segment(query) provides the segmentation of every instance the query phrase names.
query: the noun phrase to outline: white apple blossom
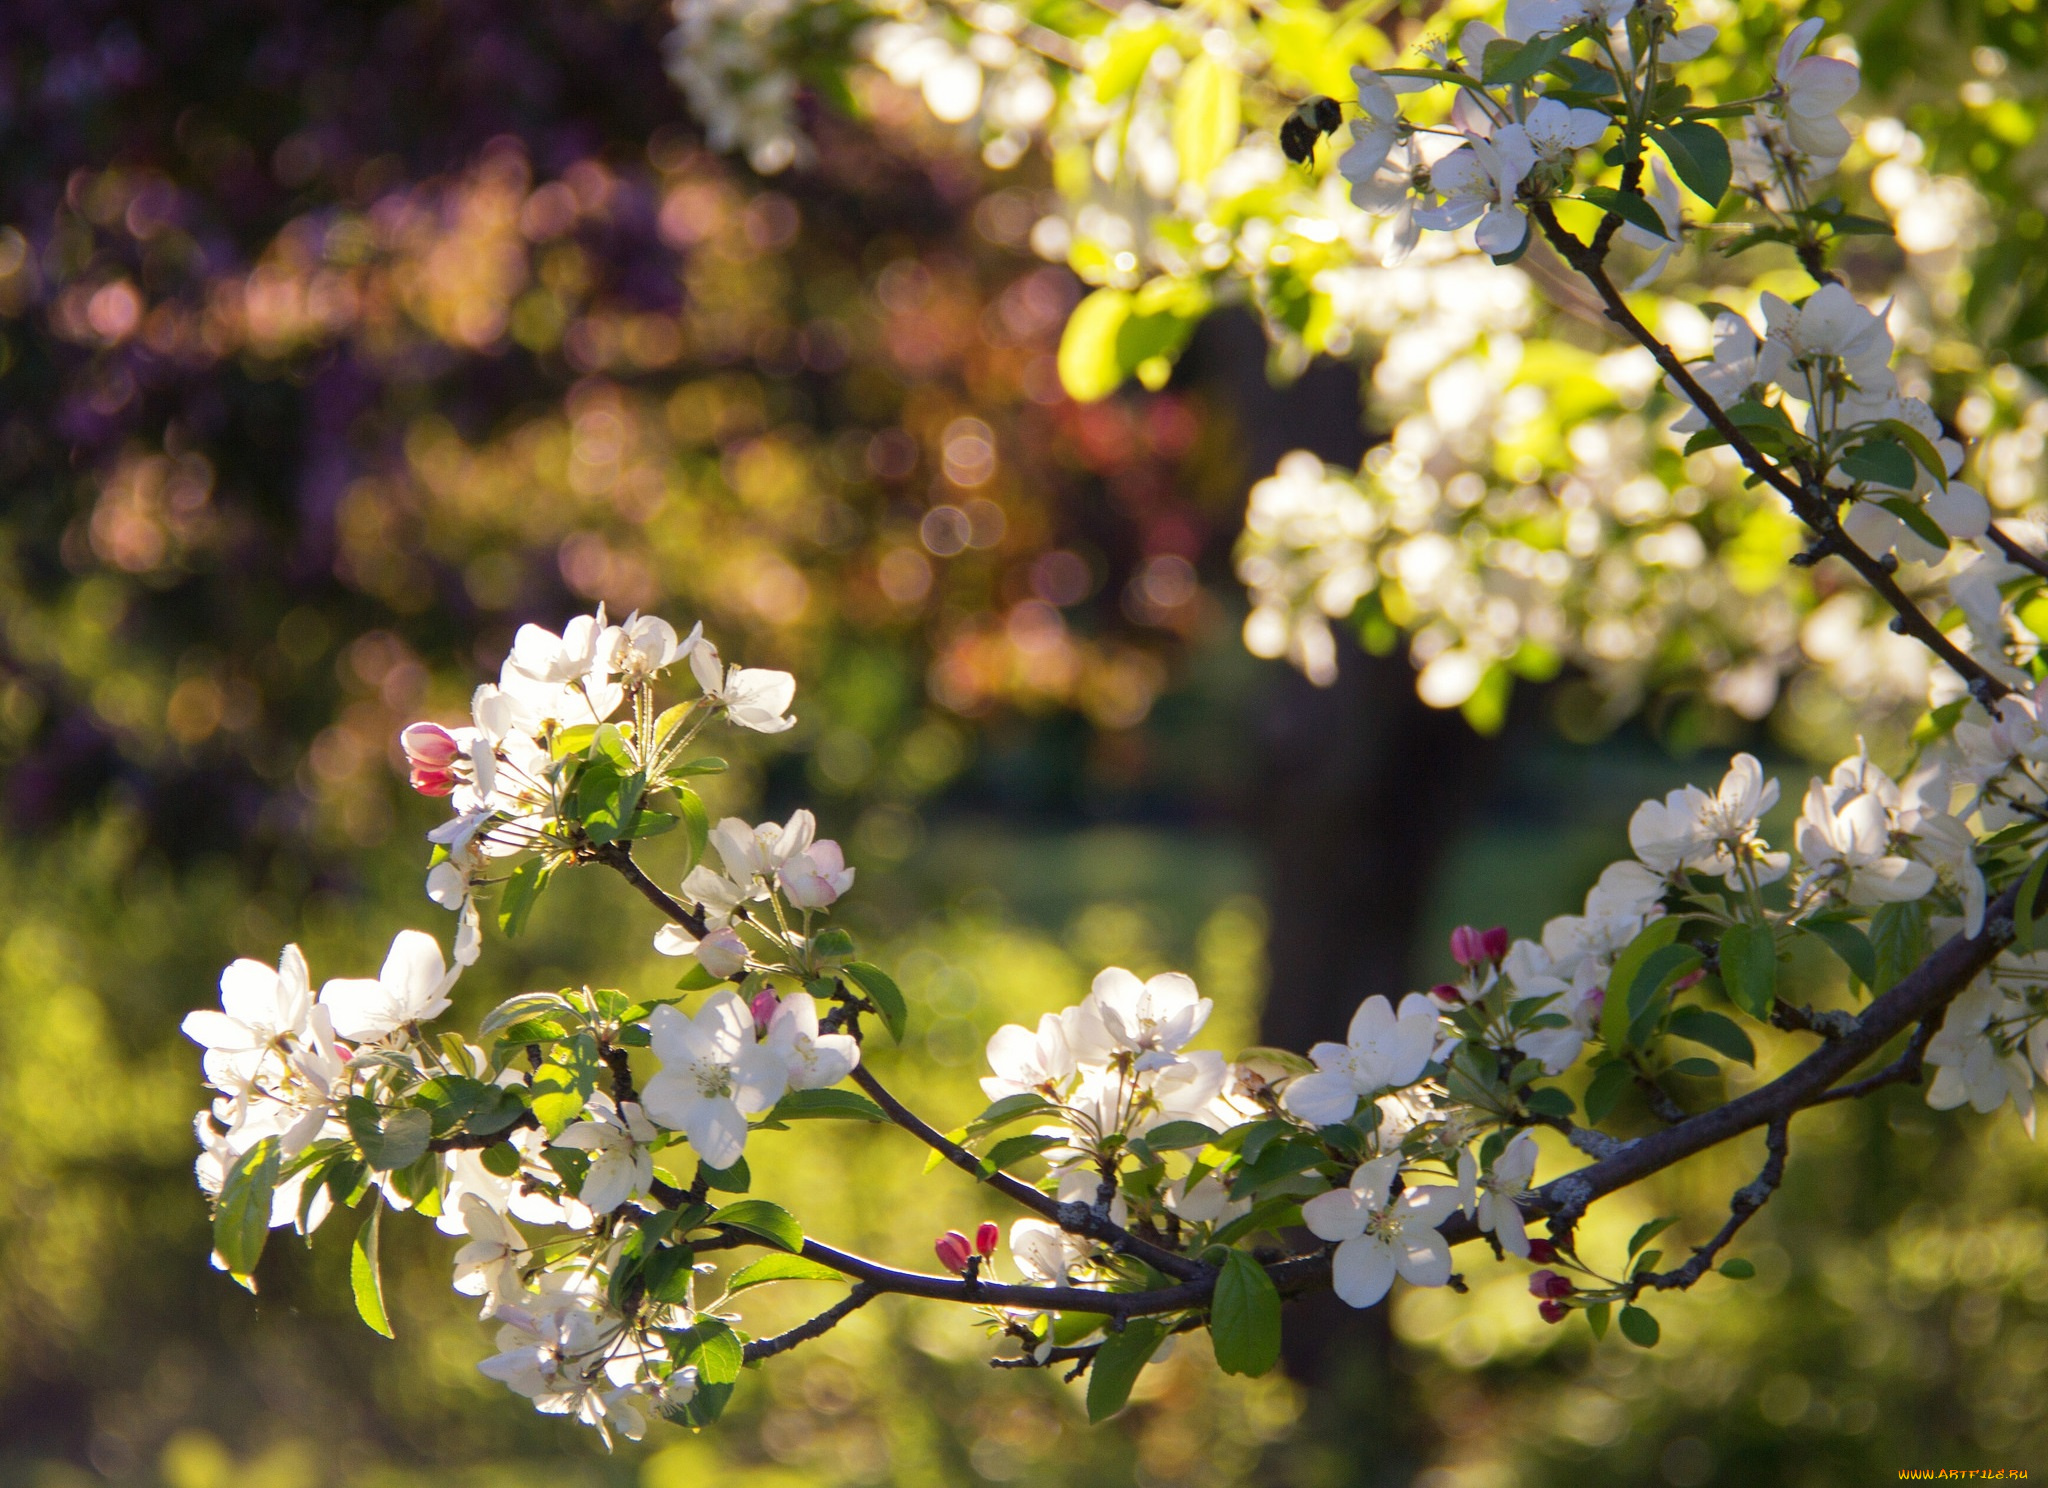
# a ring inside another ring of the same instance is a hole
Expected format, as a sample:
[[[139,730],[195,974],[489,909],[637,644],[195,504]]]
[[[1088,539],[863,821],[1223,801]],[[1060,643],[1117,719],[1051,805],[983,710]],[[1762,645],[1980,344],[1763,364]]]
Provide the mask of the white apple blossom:
[[[449,992],[461,970],[460,962],[449,967],[435,938],[415,930],[405,930],[396,935],[378,978],[331,978],[321,989],[318,1002],[329,1011],[337,1035],[349,1040],[378,1041],[439,1016],[450,1004]]]
[[[981,1088],[991,1101],[1026,1093],[1043,1093],[1060,1086],[1075,1073],[1075,1060],[1065,1034],[1065,1026],[1059,1014],[1042,1014],[1036,1032],[1015,1024],[1003,1025],[990,1039],[985,1053],[993,1075],[980,1078]]]
[[[798,1090],[825,1088],[843,1080],[860,1063],[860,1045],[851,1035],[821,1032],[815,1001],[808,992],[794,992],[782,997],[768,1025],[765,1046],[784,1065],[789,1089]]]
[[[1525,1131],[1517,1134],[1495,1160],[1490,1171],[1479,1179],[1480,1192],[1475,1208],[1477,1227],[1496,1236],[1504,1250],[1522,1259],[1529,1255],[1529,1245],[1520,1201],[1530,1192],[1539,1151],[1533,1136]]]
[[[689,656],[691,669],[708,700],[724,709],[731,723],[766,735],[783,732],[794,726],[795,719],[787,714],[795,692],[795,678],[787,672],[766,669],[744,668],[736,665],[722,672],[719,654],[712,642],[700,640]]]
[[[483,1316],[489,1317],[495,1309],[519,1298],[524,1290],[521,1269],[531,1254],[524,1238],[506,1218],[476,1193],[465,1193],[459,1200],[459,1220],[469,1239],[454,1255],[454,1290],[460,1294],[484,1297]]]
[[[829,907],[852,887],[856,870],[846,866],[840,845],[835,841],[827,839],[817,841],[786,858],[777,869],[777,879],[787,900],[798,909],[814,910]]]
[[[630,1101],[619,1106],[603,1093],[593,1093],[585,1107],[589,1118],[572,1124],[553,1139],[555,1145],[588,1152],[589,1161],[579,1197],[594,1213],[605,1214],[645,1195],[654,1178],[651,1146],[660,1136],[639,1103]]]
[[[1319,1126],[1348,1120],[1360,1099],[1412,1084],[1428,1063],[1436,1043],[1439,1016],[1428,997],[1410,993],[1397,1011],[1385,996],[1367,997],[1352,1016],[1346,1043],[1320,1042],[1309,1051],[1317,1072],[1297,1077],[1286,1086],[1284,1101],[1287,1110]]]
[[[1941,1027],[1928,1045],[1924,1060],[1936,1070],[1927,1090],[1926,1102],[1935,1109],[1953,1109],[1966,1103],[1979,1113],[1993,1112],[2010,1097],[2031,1135],[2034,1125],[2034,1071],[2022,1049],[2030,1018],[2024,1002],[1981,976],[1950,1004]]]
[[[756,1040],[752,1013],[735,994],[722,990],[712,995],[692,1018],[669,1006],[655,1007],[648,1022],[653,1048],[663,1067],[644,1087],[642,1103],[648,1116],[663,1127],[683,1132],[704,1162],[715,1168],[729,1168],[743,1155],[748,1133],[746,1117],[768,1111],[785,1091],[788,1075],[783,1061]]]
[[[1338,1298],[1356,1309],[1373,1306],[1385,1297],[1397,1275],[1415,1286],[1441,1286],[1449,1280],[1452,1268],[1449,1248],[1437,1229],[1458,1210],[1457,1190],[1440,1186],[1409,1186],[1396,1197],[1391,1191],[1401,1163],[1400,1154],[1389,1154],[1358,1166],[1348,1186],[1312,1197],[1302,1205],[1302,1221],[1318,1238],[1338,1243],[1332,1258],[1332,1284]]]
[[[728,924],[709,929],[701,939],[691,935],[683,926],[671,923],[657,930],[653,942],[654,949],[661,954],[673,957],[694,957],[709,974],[721,980],[731,980],[743,971],[749,960],[750,953],[745,943]],[[736,908],[739,901],[734,899],[731,906]]]
[[[1837,59],[1806,55],[1818,38],[1825,22],[1817,16],[1795,26],[1780,48],[1775,67],[1776,98],[1782,109],[1783,121],[1795,146],[1813,156],[1838,157],[1847,151],[1851,138],[1835,114],[1860,89],[1860,72],[1853,64]]]

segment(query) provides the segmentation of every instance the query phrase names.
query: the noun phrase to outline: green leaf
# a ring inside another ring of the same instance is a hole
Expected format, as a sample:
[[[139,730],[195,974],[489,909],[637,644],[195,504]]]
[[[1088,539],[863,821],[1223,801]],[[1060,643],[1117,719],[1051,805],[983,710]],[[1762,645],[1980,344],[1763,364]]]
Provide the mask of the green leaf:
[[[846,1278],[830,1267],[798,1255],[772,1254],[761,1257],[734,1274],[727,1286],[730,1292],[737,1292],[759,1285],[781,1281],[820,1281],[843,1282]]]
[[[641,1267],[640,1277],[647,1296],[654,1301],[674,1305],[688,1305],[691,1299],[691,1283],[694,1252],[689,1245],[672,1245],[659,1247],[647,1255]]]
[[[1664,1005],[1661,994],[1671,982],[1699,967],[1703,959],[1696,948],[1682,943],[1674,943],[1651,953],[1638,970],[1627,995],[1627,1008],[1630,1020],[1627,1037],[1629,1045],[1638,1046],[1646,1042],[1655,1029]]]
[[[498,1177],[512,1177],[520,1171],[523,1160],[520,1150],[508,1141],[501,1141],[484,1148],[480,1154],[480,1161],[487,1171]]]
[[[1741,1027],[1723,1014],[1689,1004],[1673,1011],[1667,1027],[1668,1032],[1677,1037],[1704,1045],[1732,1060],[1753,1066],[1756,1060],[1753,1042]]]
[[[627,835],[646,785],[644,773],[622,769],[606,757],[586,765],[579,778],[575,794],[576,811],[585,832],[592,842],[602,844],[614,842]]]
[[[1633,1234],[1628,1245],[1628,1255],[1633,1257],[1655,1238],[1677,1222],[1677,1216],[1654,1219],[1640,1226]]]
[[[511,937],[520,935],[549,876],[543,861],[538,858],[530,858],[523,862],[506,880],[500,892],[496,919],[502,932]]]
[[[1607,1117],[1632,1083],[1632,1069],[1627,1063],[1618,1061],[1602,1067],[1595,1073],[1588,1085],[1584,1098],[1587,1120],[1596,1126]]]
[[[1557,1087],[1544,1087],[1528,1091],[1524,1097],[1524,1106],[1533,1113],[1564,1119],[1568,1119],[1575,1114],[1576,1106],[1567,1092]]]
[[[1660,240],[1669,241],[1669,233],[1654,206],[1639,194],[1601,186],[1589,186],[1580,191],[1581,198],[1620,218],[1626,223],[1650,234]]]
[[[835,927],[829,927],[814,933],[809,948],[814,958],[820,961],[849,960],[857,954],[857,947],[851,934],[843,929]]]
[[[1487,46],[1482,60],[1483,82],[1489,86],[1504,86],[1526,83],[1552,67],[1582,36],[1576,27],[1518,45],[1510,41],[1494,41]]]
[[[1066,1144],[1070,1139],[1066,1136],[1039,1134],[1020,1134],[1005,1138],[995,1144],[980,1160],[980,1172],[986,1177],[1049,1150]]]
[[[1892,497],[1881,500],[1878,504],[1897,518],[1918,536],[1941,552],[1946,552],[1951,544],[1948,536],[1919,503],[1904,497]]]
[[[853,961],[844,966],[843,971],[875,1005],[894,1041],[900,1043],[907,1029],[908,1010],[903,994],[893,979],[878,967],[864,961]]]
[[[694,1367],[698,1373],[698,1389],[689,1401],[662,1407],[662,1415],[675,1423],[697,1429],[712,1425],[724,1412],[744,1364],[743,1346],[725,1322],[701,1316],[695,1326],[669,1335],[671,1357],[676,1367]]]
[[[1733,1280],[1743,1280],[1752,1279],[1757,1272],[1753,1263],[1745,1258],[1737,1257],[1724,1262],[1718,1268],[1721,1274]]]
[[[2039,892],[2045,871],[2048,871],[2048,849],[2044,849],[2035,859],[2021,885],[2014,903],[2014,940],[2016,949],[2022,954],[2031,953],[2034,947],[2035,930],[2039,905]]]
[[[743,1155],[727,1168],[715,1168],[700,1162],[699,1173],[709,1191],[744,1194],[751,1189],[751,1172]]]
[[[1619,1324],[1622,1334],[1630,1341],[1644,1348],[1654,1347],[1660,1339],[1660,1328],[1655,1318],[1645,1310],[1632,1304],[1623,1306],[1620,1313]]]
[[[557,1137],[582,1113],[603,1071],[595,1040],[586,1033],[558,1043],[544,1066],[532,1076],[532,1110],[550,1138]]]
[[[1681,182],[1711,207],[1718,207],[1725,196],[1732,179],[1732,160],[1727,140],[1719,130],[1705,123],[1688,120],[1653,129],[1652,136]]]
[[[770,1119],[784,1121],[815,1119],[835,1119],[885,1123],[889,1119],[884,1111],[869,1098],[856,1092],[836,1089],[808,1089],[788,1092],[770,1112]]]
[[[1699,1057],[1686,1057],[1677,1060],[1668,1066],[1664,1073],[1677,1075],[1690,1078],[1712,1078],[1720,1073],[1720,1067],[1710,1060]]]
[[[1146,1132],[1143,1137],[1146,1143],[1156,1151],[1184,1149],[1214,1142],[1218,1134],[1203,1124],[1188,1120],[1168,1121]]]
[[[517,995],[502,1002],[485,1017],[479,1029],[479,1038],[486,1041],[503,1030],[521,1023],[560,1014],[574,1016],[574,1010],[565,998],[553,992],[533,992]]]
[[[1588,1306],[1584,1311],[1591,1330],[1596,1341],[1604,1338],[1609,1325],[1611,1306],[1605,1301]]]
[[[1876,956],[1876,978],[1869,984],[1872,995],[1882,995],[1926,956],[1929,944],[1926,900],[1917,900],[1906,903],[1889,903],[1879,906],[1871,917],[1869,934]]]
[[[374,1103],[361,1095],[349,1098],[345,1108],[346,1124],[372,1169],[385,1172],[406,1168],[418,1161],[426,1151],[433,1130],[430,1112],[417,1108],[404,1108],[381,1114]]]
[[[635,841],[662,835],[679,825],[680,817],[663,812],[651,811],[643,808],[636,812],[625,835]]]
[[[1760,1021],[1768,1021],[1776,996],[1776,953],[1774,932],[1771,927],[1738,923],[1724,932],[1720,943],[1719,962],[1722,983],[1730,998],[1741,1010]]]
[[[1911,453],[1915,462],[1928,473],[1937,486],[1945,488],[1950,480],[1947,465],[1932,442],[1920,431],[1902,420],[1890,419],[1881,422],[1876,426]],[[1911,482],[1900,482],[1907,486]]]
[[[977,1138],[1019,1120],[1054,1112],[1057,1108],[1036,1093],[1022,1092],[996,1100],[963,1129],[959,1140]]]
[[[1905,447],[1889,440],[1871,440],[1856,446],[1846,452],[1840,462],[1840,468],[1855,479],[1884,486],[1909,490],[1915,483],[1916,462]]]
[[[1227,1374],[1257,1376],[1267,1373],[1278,1362],[1281,1339],[1281,1299],[1268,1273],[1249,1255],[1232,1249],[1225,1258],[1215,1286],[1210,1323],[1217,1365]]]
[[[758,1236],[793,1254],[801,1250],[803,1239],[802,1231],[796,1220],[780,1206],[766,1200],[744,1199],[717,1210],[704,1222],[707,1226],[736,1228]]]
[[[379,1256],[379,1243],[382,1202],[372,1203],[371,1212],[355,1237],[351,1249],[350,1273],[353,1296],[359,1315],[373,1331],[388,1339],[395,1337],[384,1303]]]
[[[1063,332],[1057,355],[1057,368],[1061,384],[1071,398],[1084,403],[1104,399],[1122,383],[1126,370],[1117,352],[1118,336],[1131,313],[1131,295],[1125,290],[1106,288],[1093,291],[1073,310]]]
[[[234,1277],[251,1277],[266,1244],[274,1192],[282,1165],[279,1138],[272,1136],[260,1139],[241,1155],[225,1177],[214,1216],[214,1245]]]
[[[686,787],[675,787],[674,794],[686,832],[689,845],[688,866],[694,866],[701,862],[707,847],[710,824],[707,810],[697,793]]]
[[[1172,137],[1182,180],[1198,185],[1205,183],[1212,172],[1235,149],[1239,137],[1241,79],[1235,67],[1205,51],[1182,70],[1174,95]]]
[[[1797,928],[1825,942],[1858,981],[1867,987],[1873,984],[1877,975],[1875,950],[1869,938],[1860,927],[1844,920],[1824,918],[1804,920]]]
[[[1683,921],[1668,915],[1650,922],[1617,957],[1609,977],[1608,992],[1602,1011],[1601,1035],[1608,1048],[1618,1050],[1626,1046],[1630,1019],[1629,998],[1637,973],[1652,954],[1672,944],[1682,928]]]
[[[1110,1333],[1098,1351],[1089,1374],[1087,1393],[1087,1413],[1091,1423],[1098,1423],[1117,1413],[1126,1403],[1139,1374],[1165,1337],[1165,1325],[1154,1318],[1136,1318],[1128,1321],[1122,1331]]]

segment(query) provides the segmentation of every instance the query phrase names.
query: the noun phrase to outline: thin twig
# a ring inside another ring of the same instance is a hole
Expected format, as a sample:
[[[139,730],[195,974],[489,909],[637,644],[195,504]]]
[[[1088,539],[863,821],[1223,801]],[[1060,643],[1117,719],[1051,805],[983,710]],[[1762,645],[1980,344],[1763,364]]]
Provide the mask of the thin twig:
[[[592,848],[588,853],[588,860],[614,868],[639,892],[671,921],[680,924],[693,935],[701,938],[706,932],[705,922],[686,906],[662,889],[638,866],[627,843],[612,843]]]
[[[1988,535],[2008,560],[2041,577],[2048,577],[2048,559],[2034,553],[1995,524],[1989,527]]]
[[[1689,1261],[1666,1272],[1640,1273],[1631,1279],[1631,1297],[1646,1286],[1661,1290],[1685,1289],[1695,1284],[1714,1263],[1717,1256],[1749,1219],[1768,1202],[1782,1180],[1787,1157],[1790,1113],[1771,1122],[1766,1135],[1767,1159],[1757,1178],[1732,1196],[1729,1219],[1706,1245],[1696,1248]]]
[[[845,1318],[882,1293],[865,1282],[858,1282],[842,1300],[815,1316],[778,1335],[767,1338],[751,1340],[743,1346],[744,1362],[753,1363],[790,1350],[829,1331]]]
[[[1897,1083],[1918,1084],[1922,1078],[1925,1052],[1938,1029],[1940,1020],[1931,1015],[1918,1023],[1906,1048],[1893,1062],[1871,1075],[1850,1083],[1832,1088],[1812,1104],[1817,1105],[1841,1100],[1856,1099],[1889,1085]]]

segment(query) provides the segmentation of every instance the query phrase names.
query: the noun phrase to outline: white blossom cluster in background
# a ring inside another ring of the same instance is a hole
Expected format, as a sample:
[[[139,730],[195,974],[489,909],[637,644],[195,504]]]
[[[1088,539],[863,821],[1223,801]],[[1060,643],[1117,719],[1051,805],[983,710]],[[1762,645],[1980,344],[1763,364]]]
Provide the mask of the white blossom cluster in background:
[[[369,1209],[357,1238],[356,1294],[366,1320],[388,1333],[375,1254],[383,1211],[417,1211],[459,1240],[451,1279],[499,1330],[481,1370],[550,1412],[636,1438],[651,1410],[695,1426],[715,1419],[746,1355],[737,1295],[767,1279],[849,1277],[886,1291],[874,1264],[804,1239],[797,1217],[765,1198],[712,1207],[760,1132],[807,1118],[911,1121],[840,1084],[885,1096],[861,1065],[861,1012],[899,1033],[908,1012],[892,981],[823,919],[856,876],[806,811],[783,823],[709,822],[686,781],[708,768],[686,745],[712,717],[762,733],[789,727],[789,675],[726,665],[702,634],[639,615],[615,626],[599,611],[554,632],[524,627],[497,683],[478,688],[468,726],[411,725],[402,736],[418,791],[450,799],[456,832],[439,831],[429,892],[460,915],[452,965],[431,935],[401,931],[378,977],[314,981],[296,945],[273,967],[241,959],[222,973],[221,1007],[186,1018],[215,1098],[197,1117],[199,1186],[216,1204],[217,1263],[247,1280],[272,1227],[312,1235],[344,1207]],[[1011,1224],[1007,1283],[997,1225],[939,1237],[934,1252],[991,1331],[1043,1364],[1059,1349],[1109,1347],[1108,1323],[1059,1324],[1060,1304],[1033,1304],[1033,1287],[1125,1292],[1134,1281],[1126,1246],[1154,1245],[1163,1259],[1214,1254],[1299,1223],[1325,1247],[1330,1287],[1350,1306],[1374,1306],[1395,1284],[1448,1285],[1452,1221],[1545,1268],[1530,1281],[1546,1319],[1638,1306],[1641,1278],[1609,1276],[1564,1240],[1529,1233],[1541,1125],[1560,1125],[1597,1156],[1600,1125],[1631,1092],[1724,1077],[1756,1057],[1745,1027],[1779,1021],[1778,945],[1812,935],[1872,987],[1909,970],[1878,957],[1986,925],[1988,864],[2002,877],[2048,801],[2048,688],[1957,707],[1948,732],[1902,782],[1859,752],[1807,787],[1787,851],[1760,835],[1780,788],[1743,754],[1712,793],[1691,786],[1642,804],[1628,826],[1633,856],[1608,866],[1576,914],[1550,920],[1535,940],[1464,928],[1450,942],[1458,978],[1400,999],[1367,998],[1342,1041],[1238,1056],[1195,1047],[1212,1007],[1186,975],[1103,970],[1082,1003],[990,1038],[985,1112],[941,1143],[989,1176],[1028,1166],[1041,1211]],[[481,899],[510,934],[551,873],[581,862],[627,867],[613,849],[672,828],[690,834],[692,863],[653,948],[689,963],[676,995],[641,1002],[590,988],[522,993],[490,1012],[474,1040],[434,1029],[482,942]],[[2007,951],[1951,1007],[1929,1049],[1932,1105],[2031,1108],[2035,1079],[2048,1079],[2048,952]],[[656,682],[687,664],[696,694],[657,712]],[[738,1244],[772,1253],[731,1273],[698,1253]],[[1238,1339],[1218,1335],[1219,1359],[1240,1359]]]

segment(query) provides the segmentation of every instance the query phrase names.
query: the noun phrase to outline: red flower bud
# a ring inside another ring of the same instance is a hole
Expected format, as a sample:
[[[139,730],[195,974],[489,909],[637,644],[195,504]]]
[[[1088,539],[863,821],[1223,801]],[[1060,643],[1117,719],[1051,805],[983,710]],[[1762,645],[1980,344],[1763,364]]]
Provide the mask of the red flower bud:
[[[410,771],[410,783],[417,792],[430,796],[446,796],[452,793],[456,782],[452,770],[415,764]]]
[[[1531,1295],[1542,1299],[1557,1299],[1569,1296],[1576,1290],[1574,1283],[1568,1278],[1557,1272],[1542,1268],[1531,1275],[1528,1284]]]
[[[1482,947],[1489,962],[1497,964],[1504,960],[1509,948],[1509,935],[1505,926],[1496,926],[1484,931],[1482,937]]]
[[[779,999],[772,988],[765,988],[754,996],[749,1005],[752,1016],[759,1034],[765,1034],[779,1006]]]
[[[1555,1324],[1563,1321],[1570,1313],[1571,1309],[1561,1302],[1552,1300],[1545,1300],[1539,1303],[1538,1313],[1545,1322]]]
[[[1547,1264],[1557,1259],[1557,1252],[1553,1243],[1547,1239],[1532,1236],[1528,1238],[1528,1254],[1527,1258],[1540,1264]]]
[[[975,1238],[975,1251],[984,1258],[993,1257],[1000,1240],[1000,1229],[994,1221],[984,1221],[978,1226]]]
[[[440,725],[429,722],[417,722],[406,727],[400,734],[400,744],[412,766],[444,770],[461,757],[462,751],[452,734]]]
[[[1463,991],[1454,984],[1445,983],[1434,986],[1431,990],[1431,995],[1440,1001],[1453,1007],[1463,1006],[1465,1001]]]
[[[934,1249],[939,1262],[949,1271],[955,1274],[964,1273],[972,1252],[971,1244],[965,1236],[956,1231],[949,1231],[935,1242]]]

